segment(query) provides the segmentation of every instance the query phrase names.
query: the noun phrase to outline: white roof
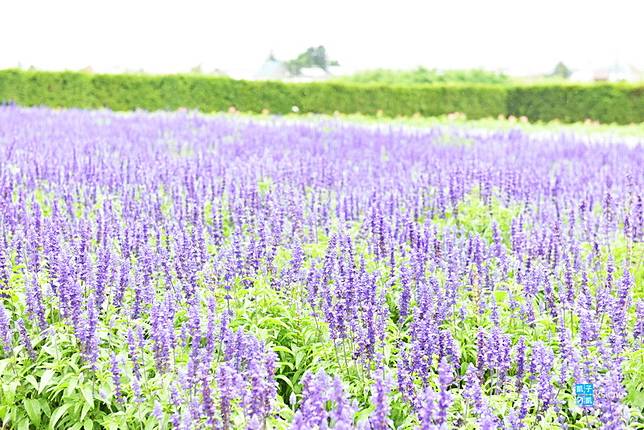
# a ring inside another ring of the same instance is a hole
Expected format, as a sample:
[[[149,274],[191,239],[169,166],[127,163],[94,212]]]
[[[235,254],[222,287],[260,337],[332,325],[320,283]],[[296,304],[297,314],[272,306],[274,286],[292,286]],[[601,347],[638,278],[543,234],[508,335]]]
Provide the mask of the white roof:
[[[289,73],[285,65],[281,62],[277,60],[272,59],[268,59],[261,67],[257,73],[256,76],[257,79],[282,79],[289,76]]]
[[[299,71],[301,76],[317,78],[318,77],[322,78],[323,77],[327,77],[330,73],[318,67],[305,67],[307,68],[303,68]]]

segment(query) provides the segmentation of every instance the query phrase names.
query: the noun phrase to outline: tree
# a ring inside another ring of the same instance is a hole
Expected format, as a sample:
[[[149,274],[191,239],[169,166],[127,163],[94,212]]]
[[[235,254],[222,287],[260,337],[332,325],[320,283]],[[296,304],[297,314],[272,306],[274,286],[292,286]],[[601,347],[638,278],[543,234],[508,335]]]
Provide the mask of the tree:
[[[568,79],[572,74],[572,72],[562,61],[558,62],[550,76],[555,77],[563,78],[564,79]]]
[[[295,75],[299,75],[302,69],[308,67],[318,67],[327,72],[330,66],[336,66],[340,64],[337,61],[331,60],[328,57],[324,46],[319,46],[317,47],[310,47],[304,52],[300,54],[294,59],[286,62],[286,66],[291,74]]]

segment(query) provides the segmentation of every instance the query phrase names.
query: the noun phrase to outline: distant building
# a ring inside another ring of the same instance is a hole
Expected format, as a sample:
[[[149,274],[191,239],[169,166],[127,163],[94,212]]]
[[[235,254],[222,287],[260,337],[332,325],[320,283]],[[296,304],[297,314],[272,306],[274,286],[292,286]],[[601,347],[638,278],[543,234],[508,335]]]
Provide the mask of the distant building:
[[[285,62],[279,60],[271,53],[263,64],[253,78],[259,80],[277,80],[291,82],[307,82],[318,81],[328,79],[338,75],[339,66],[332,66],[325,70],[319,67],[306,67],[301,69],[299,74],[295,75],[290,72]]]
[[[574,70],[571,75],[569,79],[569,80],[577,82],[593,82],[594,72],[590,69],[580,69],[578,70]]]
[[[255,75],[255,79],[262,80],[283,80],[291,76],[287,68],[285,63],[276,59],[272,53],[271,53],[267,59]]]
[[[216,68],[215,68],[208,72],[208,74],[218,76],[228,76],[227,72],[222,69]]]
[[[307,67],[301,69],[299,75],[290,76],[284,80],[294,82],[307,82],[323,80],[327,79],[333,75],[328,71],[318,67]]]
[[[611,82],[630,81],[637,81],[640,77],[634,67],[628,66],[620,63],[616,63],[611,66],[599,69],[595,71],[594,78],[595,81],[607,81]]]
[[[634,82],[642,80],[642,72],[635,68],[635,67],[616,62],[610,66],[593,69],[580,69],[573,72],[569,80],[580,82]]]

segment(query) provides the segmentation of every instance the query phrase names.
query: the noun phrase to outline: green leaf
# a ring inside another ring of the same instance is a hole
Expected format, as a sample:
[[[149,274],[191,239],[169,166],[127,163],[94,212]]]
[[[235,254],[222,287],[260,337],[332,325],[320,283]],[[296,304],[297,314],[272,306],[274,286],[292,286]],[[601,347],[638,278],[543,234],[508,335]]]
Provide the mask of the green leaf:
[[[92,420],[88,418],[83,422],[83,426],[84,430],[92,430],[93,428],[93,422]]]
[[[162,423],[158,423],[154,420],[152,419],[148,419],[145,425],[145,430],[151,430],[157,428],[164,428]]]
[[[41,418],[41,410],[39,401],[36,399],[23,399],[23,403],[28,416],[31,423],[38,427],[40,426]]]
[[[275,378],[276,379],[284,381],[289,387],[293,392],[294,390],[294,388],[292,383],[290,379],[283,375],[276,375]]]
[[[20,385],[20,380],[15,380],[11,382],[2,386],[3,402],[11,405],[14,402],[16,390]]]
[[[644,408],[644,391],[640,390],[636,390],[638,391],[633,391],[627,398],[627,403],[631,405],[635,408],[639,410],[643,410]]]
[[[495,299],[498,305],[506,302],[508,298],[508,294],[506,291],[500,290],[495,290],[494,293]]]
[[[289,348],[283,345],[276,345],[272,347],[273,350],[277,352],[284,352],[292,355],[294,353]]]
[[[29,430],[29,424],[30,424],[28,419],[22,419],[18,424],[17,429],[20,430]]]
[[[47,399],[43,398],[41,398],[39,399],[40,403],[40,406],[41,410],[45,415],[48,419],[51,415],[51,411],[52,412],[48,402]]]
[[[68,397],[73,397],[74,393],[76,392],[76,388],[78,385],[78,379],[71,374],[68,374],[69,378],[65,378],[70,381],[68,381],[67,386],[65,390],[65,396]]]
[[[92,405],[85,403],[83,406],[80,417],[80,421],[83,421],[87,414],[92,408]]]
[[[297,368],[301,367],[301,364],[305,357],[307,356],[306,351],[302,350],[301,350],[297,352],[295,356],[295,365]]]
[[[46,369],[41,377],[40,382],[38,386],[38,393],[40,394],[49,384],[52,380],[55,374],[55,372],[51,369]]]
[[[67,411],[72,405],[72,403],[66,403],[56,409],[52,414],[49,424],[49,429],[54,430],[56,427],[57,422],[59,421],[62,416],[64,416]]]
[[[36,379],[33,375],[27,375],[24,379],[32,385],[37,391],[39,386],[37,379],[36,381]]]
[[[291,371],[295,369],[295,367],[293,363],[288,362],[284,361],[281,361],[277,363],[277,366],[280,368],[284,367],[288,367]]]
[[[91,406],[93,409],[94,403],[93,388],[90,386],[82,386],[81,389],[81,393],[83,397],[87,404]]]
[[[6,369],[10,363],[10,359],[8,358],[0,360],[0,375],[4,374]]]

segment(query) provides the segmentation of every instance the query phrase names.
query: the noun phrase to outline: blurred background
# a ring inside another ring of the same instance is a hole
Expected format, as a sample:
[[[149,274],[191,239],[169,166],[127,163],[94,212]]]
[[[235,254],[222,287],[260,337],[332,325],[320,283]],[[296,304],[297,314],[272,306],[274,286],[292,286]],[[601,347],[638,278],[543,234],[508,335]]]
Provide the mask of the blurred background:
[[[644,7],[638,0],[593,1],[509,0],[401,1],[279,0],[275,1],[150,1],[146,0],[70,1],[19,0],[3,2],[0,8],[0,67],[45,70],[78,70],[109,73],[140,72],[153,74],[186,73],[229,76],[234,78],[297,81],[338,80],[391,83],[466,82],[505,83],[509,81],[568,80],[575,82],[610,81],[639,81],[644,79],[644,27],[641,23]]]

